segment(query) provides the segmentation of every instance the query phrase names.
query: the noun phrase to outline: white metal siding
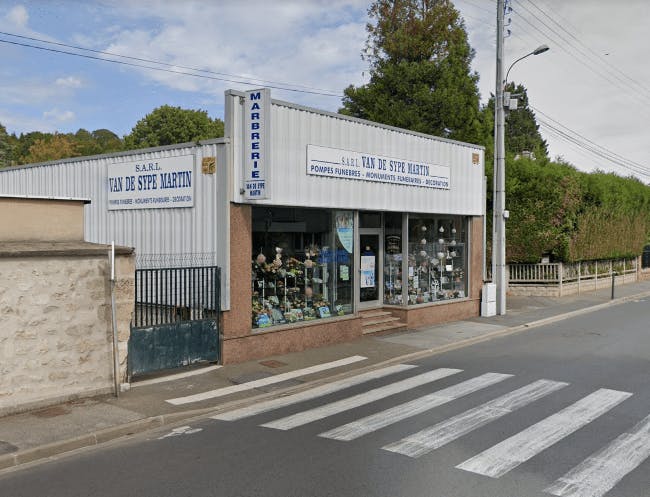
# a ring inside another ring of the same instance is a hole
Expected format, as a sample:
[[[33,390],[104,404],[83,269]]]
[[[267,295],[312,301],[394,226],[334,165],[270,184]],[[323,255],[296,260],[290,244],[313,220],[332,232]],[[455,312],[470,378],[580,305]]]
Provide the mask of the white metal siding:
[[[484,152],[481,147],[436,138],[358,120],[352,120],[280,102],[273,101],[271,115],[271,164],[267,170],[267,188],[271,195],[268,199],[249,202],[256,204],[394,211],[479,216],[484,214],[483,189],[484,165]],[[311,176],[306,173],[307,165],[306,151],[308,143],[323,146],[442,165],[450,167],[451,188],[447,190],[379,183],[351,179]],[[242,107],[236,94],[227,94],[226,98],[232,98],[232,127],[234,164],[233,177],[234,198],[241,202],[245,201],[239,193],[242,183],[242,149],[238,146],[243,130]],[[478,153],[480,157],[479,166],[472,163],[472,153]]]
[[[196,146],[185,145],[117,155],[66,161],[4,170],[0,170],[0,194],[32,195],[89,198],[92,202],[84,207],[84,238],[90,242],[108,244],[113,240],[117,245],[136,247],[136,255],[153,254],[163,260],[168,260],[176,263],[215,264],[222,268],[222,305],[224,309],[229,309],[229,212],[227,158],[227,146],[222,143],[209,143]],[[194,155],[194,206],[189,208],[173,208],[118,210],[108,210],[107,168],[116,163],[135,161],[147,161],[174,156]],[[217,160],[217,173],[209,175],[201,173],[201,161],[204,156],[215,156]]]

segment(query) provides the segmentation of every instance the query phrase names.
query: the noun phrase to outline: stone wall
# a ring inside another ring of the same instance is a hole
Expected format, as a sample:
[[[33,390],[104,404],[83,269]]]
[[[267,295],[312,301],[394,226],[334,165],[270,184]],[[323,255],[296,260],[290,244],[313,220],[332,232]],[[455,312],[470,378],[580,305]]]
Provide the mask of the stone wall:
[[[81,397],[112,392],[114,383],[113,372],[110,269],[108,257],[108,247],[81,243],[66,246],[34,244],[22,245],[0,244],[0,314],[2,318],[0,329],[0,416],[11,413]],[[126,378],[126,356],[134,298],[134,257],[131,249],[121,248],[116,257],[116,309],[119,339],[120,383]]]
[[[576,281],[560,284],[518,284],[510,283],[507,291],[508,295],[515,296],[533,296],[558,297],[591,292],[601,289],[611,288],[612,281],[610,276],[598,277],[598,281],[594,278],[583,280],[579,283]],[[630,273],[628,274],[616,276],[615,282],[615,286],[636,282],[638,277],[637,273]]]

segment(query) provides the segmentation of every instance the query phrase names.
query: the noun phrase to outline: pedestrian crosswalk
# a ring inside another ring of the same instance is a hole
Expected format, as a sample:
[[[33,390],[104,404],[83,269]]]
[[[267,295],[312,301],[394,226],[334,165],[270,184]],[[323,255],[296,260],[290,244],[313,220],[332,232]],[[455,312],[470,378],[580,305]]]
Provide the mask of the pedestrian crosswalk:
[[[532,404],[545,401],[561,390],[572,391],[568,382],[539,379],[517,388],[508,388],[517,376],[512,374],[488,372],[460,381],[462,369],[442,368],[421,372],[419,367],[400,364],[357,375],[292,394],[215,415],[213,419],[224,421],[235,421],[278,410],[291,410],[279,414],[275,419],[259,424],[265,428],[287,431],[321,420],[336,420],[336,415],[364,406],[371,410],[374,403],[394,403],[393,407],[376,409],[370,414],[319,433],[318,437],[334,440],[343,443],[369,436],[389,426],[424,415],[437,408],[463,398],[470,403],[473,394],[483,391],[482,398],[489,398],[489,388],[500,384],[503,394],[388,444],[378,444],[377,449],[414,459],[423,457],[479,430],[489,424],[507,416],[515,416],[517,411]],[[464,461],[449,468],[497,479],[516,470],[519,466],[546,451],[552,451],[555,445],[631,398],[634,393],[602,388],[588,394]],[[557,497],[604,497],[627,475],[646,462],[650,455],[650,415],[625,432],[577,465],[542,490]],[[377,379],[390,380],[393,375],[400,375],[399,379],[346,396],[346,390],[356,387],[356,391]],[[405,403],[395,403],[393,397],[405,392],[417,397]],[[314,400],[318,405],[301,410],[300,403]],[[447,386],[440,388],[434,384],[446,378]],[[331,394],[339,394],[336,400],[327,399]]]

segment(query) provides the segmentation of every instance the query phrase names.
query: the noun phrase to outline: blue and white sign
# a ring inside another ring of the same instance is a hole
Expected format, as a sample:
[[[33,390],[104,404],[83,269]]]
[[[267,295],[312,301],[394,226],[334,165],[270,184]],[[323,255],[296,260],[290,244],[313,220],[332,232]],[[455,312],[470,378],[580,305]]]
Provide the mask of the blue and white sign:
[[[244,195],[246,199],[252,200],[268,198],[266,173],[270,163],[269,132],[271,98],[269,89],[257,89],[245,93],[244,112],[243,161]]]
[[[307,174],[312,175],[385,183],[440,189],[450,189],[450,167],[400,158],[388,157],[370,153],[363,153],[319,146],[309,144],[307,148]]]
[[[194,154],[176,157],[160,158],[147,160],[108,164],[107,171],[108,210],[125,210],[134,209],[157,208],[192,207],[194,203],[194,167],[195,159]]]

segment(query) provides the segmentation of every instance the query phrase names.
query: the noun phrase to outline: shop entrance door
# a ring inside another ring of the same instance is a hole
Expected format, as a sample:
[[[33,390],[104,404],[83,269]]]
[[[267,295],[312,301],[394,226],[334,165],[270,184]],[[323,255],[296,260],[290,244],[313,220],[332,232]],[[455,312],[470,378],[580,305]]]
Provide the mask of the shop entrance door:
[[[383,287],[382,283],[383,275],[383,245],[381,242],[381,230],[375,229],[366,229],[360,228],[359,233],[360,260],[359,264],[360,272],[359,284],[360,288],[360,309],[380,306],[383,301]]]

